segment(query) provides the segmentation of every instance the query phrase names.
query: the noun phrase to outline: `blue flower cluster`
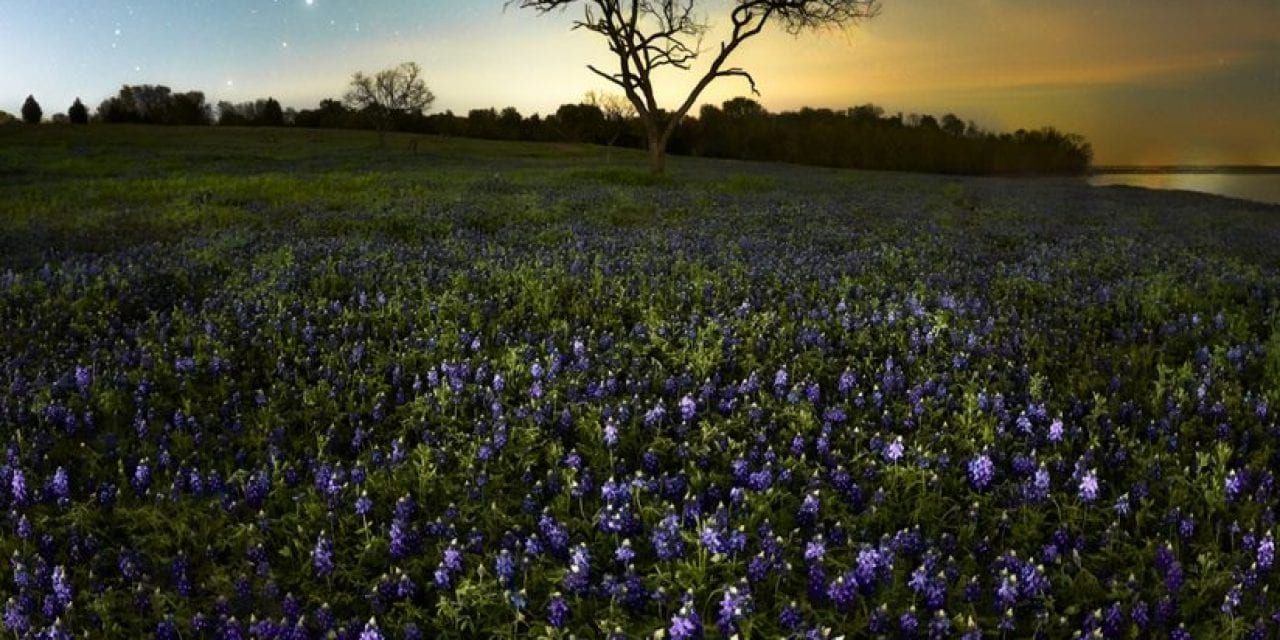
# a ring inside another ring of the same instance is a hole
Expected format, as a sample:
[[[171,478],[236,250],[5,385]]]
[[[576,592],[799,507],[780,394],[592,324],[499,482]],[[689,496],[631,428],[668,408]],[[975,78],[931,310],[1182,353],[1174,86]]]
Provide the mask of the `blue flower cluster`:
[[[1006,202],[996,185],[982,195],[987,219],[868,184],[815,177],[749,195],[693,183],[638,187],[482,182],[416,213],[449,232],[415,237],[375,210],[335,228],[324,212],[297,212],[298,234],[253,227],[0,268],[0,550],[10,569],[0,591],[4,635],[19,638],[108,637],[393,640],[429,637],[892,637],[1275,637],[1280,631],[1276,552],[1280,426],[1271,407],[1280,401],[1280,275],[1274,262],[1209,250],[1202,237],[1097,201],[1094,209]],[[621,198],[655,203],[659,224],[591,217]],[[530,217],[562,209],[577,212],[571,219]],[[510,217],[496,228],[462,221]]]

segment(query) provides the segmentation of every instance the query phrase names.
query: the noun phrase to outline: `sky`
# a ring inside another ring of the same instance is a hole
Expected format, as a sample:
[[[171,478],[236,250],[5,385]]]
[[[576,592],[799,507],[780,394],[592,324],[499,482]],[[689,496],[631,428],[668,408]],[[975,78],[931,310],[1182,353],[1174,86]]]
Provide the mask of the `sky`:
[[[1086,136],[1095,149],[1095,164],[1280,164],[1280,0],[883,0],[880,15],[853,28],[791,36],[776,28],[745,44],[734,61],[754,74],[762,94],[755,98],[773,112],[808,106],[840,109],[871,102],[891,113],[953,113],[998,131],[1051,126]],[[78,95],[91,110],[125,84],[165,84],[176,90],[203,90],[211,103],[276,96],[286,107],[313,108],[323,97],[341,97],[352,74],[417,61],[437,99],[432,111],[514,106],[525,114],[546,113],[609,85],[586,70],[586,64],[608,65],[610,55],[597,35],[568,28],[580,9],[545,15],[505,7],[500,0],[0,0],[0,109],[16,115],[27,94],[34,94],[47,115],[64,111]],[[703,42],[708,58],[725,32],[728,0],[708,0],[697,5],[714,27]],[[658,77],[659,95],[669,105],[683,96],[695,76],[676,72]],[[715,82],[699,102],[716,104],[750,91],[743,81],[731,78]]]

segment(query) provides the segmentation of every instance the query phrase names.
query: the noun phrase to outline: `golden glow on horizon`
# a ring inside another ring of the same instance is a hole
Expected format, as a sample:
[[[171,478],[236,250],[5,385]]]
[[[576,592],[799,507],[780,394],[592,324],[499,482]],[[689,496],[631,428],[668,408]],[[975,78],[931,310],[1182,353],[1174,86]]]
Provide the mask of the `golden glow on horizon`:
[[[872,102],[889,112],[953,114],[1000,131],[1051,125],[1089,138],[1099,164],[1280,164],[1280,36],[1280,0],[884,0],[881,16],[850,29],[791,37],[775,28],[746,43],[731,62],[752,72],[763,95],[755,98],[773,112],[808,106],[840,109]],[[401,0],[354,5],[296,0],[292,9],[264,10],[237,22],[225,9],[208,9],[210,18],[181,23],[188,12],[165,7],[166,42],[161,54],[135,56],[152,38],[124,42],[108,56],[93,48],[119,36],[108,3],[93,4],[98,22],[65,23],[66,8],[39,19],[20,13],[13,39],[0,39],[0,51],[25,62],[0,77],[0,107],[15,113],[27,92],[36,94],[49,111],[80,94],[92,106],[125,83],[147,83],[205,90],[211,102],[277,96],[287,107],[312,108],[322,99],[341,96],[353,71],[375,71],[409,60],[419,62],[437,99],[434,111],[514,106],[524,114],[553,112],[559,105],[580,100],[588,90],[617,91],[585,68],[588,62],[607,69],[613,61],[597,35],[569,29],[579,8],[543,15],[502,7],[503,2]],[[670,73],[658,80],[662,105],[672,108],[697,78],[694,74]],[[717,28],[702,43],[711,54],[724,34],[727,0],[698,1]],[[700,100],[713,105],[750,92],[741,78],[715,82]],[[253,58],[244,57],[245,46],[259,47]],[[122,32],[145,33],[145,22]]]

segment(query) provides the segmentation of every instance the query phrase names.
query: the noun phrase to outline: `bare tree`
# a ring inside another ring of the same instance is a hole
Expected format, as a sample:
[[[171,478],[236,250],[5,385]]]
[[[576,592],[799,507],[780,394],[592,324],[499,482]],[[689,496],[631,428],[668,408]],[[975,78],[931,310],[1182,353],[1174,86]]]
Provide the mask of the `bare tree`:
[[[847,26],[878,14],[879,0],[733,0],[731,13],[732,31],[728,39],[721,42],[711,62],[682,103],[671,113],[660,108],[655,97],[653,73],[668,67],[688,71],[702,52],[701,43],[710,26],[706,19],[694,15],[696,0],[507,0],[506,6],[533,9],[541,14],[579,4],[584,6],[584,17],[574,22],[574,29],[584,29],[605,38],[619,65],[614,73],[588,65],[591,71],[621,88],[637,112],[646,130],[652,171],[662,173],[665,169],[665,154],[668,141],[705,88],[717,78],[742,77],[750,83],[753,93],[758,94],[754,79],[745,69],[727,66],[728,60],[745,41],[758,35],[772,20],[794,35],[810,29]]]
[[[393,125],[398,114],[404,113],[419,114],[428,109],[435,98],[422,79],[420,66],[413,62],[407,62],[395,67],[381,71],[373,76],[366,76],[361,72],[355,73],[344,99],[348,106],[365,114],[372,120],[379,136],[379,143],[383,144],[385,131]]]
[[[608,139],[607,144],[608,148],[606,162],[611,164],[612,148],[622,134],[626,132],[631,120],[637,113],[635,108],[626,97],[616,94],[607,94],[602,92],[590,91],[585,95],[585,104],[597,107],[604,114]]]

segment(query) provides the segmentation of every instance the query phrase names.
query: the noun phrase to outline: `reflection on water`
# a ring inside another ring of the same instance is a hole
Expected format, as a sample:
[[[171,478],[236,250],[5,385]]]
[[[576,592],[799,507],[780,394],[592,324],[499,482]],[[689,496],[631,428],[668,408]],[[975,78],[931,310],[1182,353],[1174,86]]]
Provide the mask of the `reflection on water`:
[[[1094,186],[1124,185],[1160,189],[1174,189],[1204,192],[1264,202],[1280,204],[1280,174],[1200,173],[1130,173],[1126,174],[1103,174],[1091,176],[1088,181]]]

